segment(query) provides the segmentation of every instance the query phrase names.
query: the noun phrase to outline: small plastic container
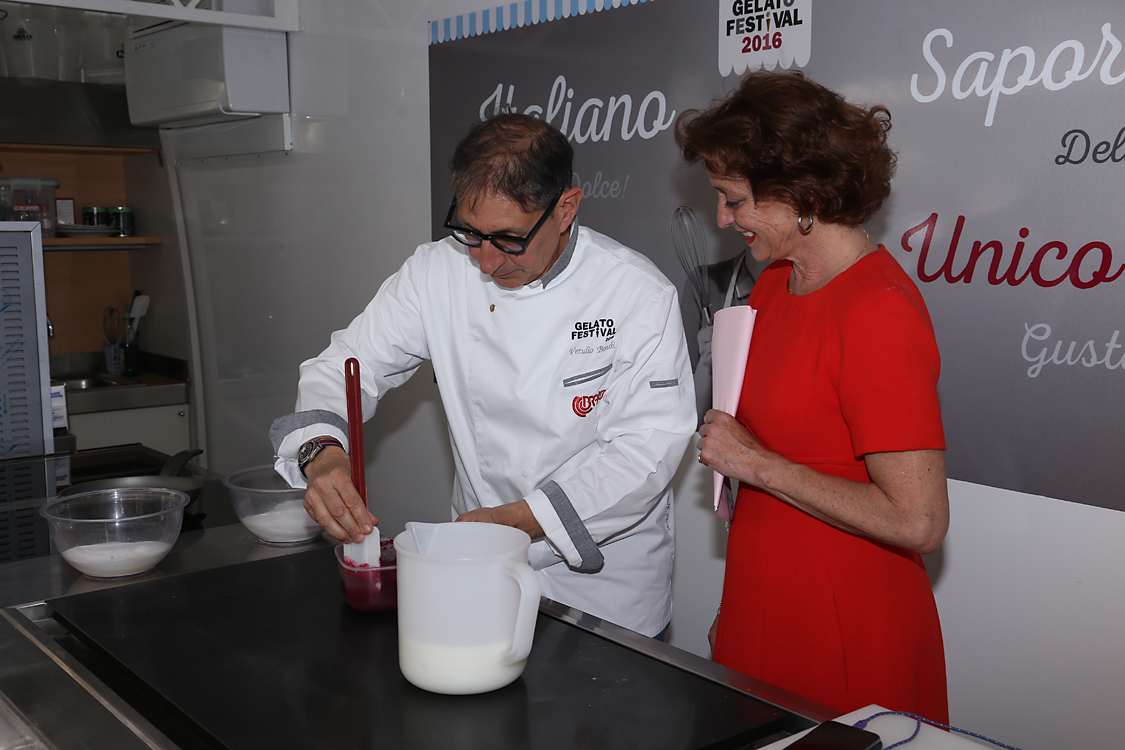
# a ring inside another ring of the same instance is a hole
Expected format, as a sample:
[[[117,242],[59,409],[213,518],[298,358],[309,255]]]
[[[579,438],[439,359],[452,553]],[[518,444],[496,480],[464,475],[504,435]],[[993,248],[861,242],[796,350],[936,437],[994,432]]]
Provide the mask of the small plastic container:
[[[241,470],[226,476],[223,481],[228,490],[234,511],[244,526],[264,544],[271,546],[294,546],[308,543],[321,537],[322,528],[308,515],[303,506],[305,490],[301,488],[292,488],[274,469],[271,464]]]
[[[118,230],[119,236],[126,237],[133,236],[134,232],[134,212],[132,208],[128,207],[108,207],[108,225]]]
[[[136,488],[118,488],[87,492],[54,499],[40,508],[40,514],[47,520],[50,538],[66,562],[86,575],[95,578],[114,578],[140,574],[151,570],[168,554],[180,533],[184,509],[190,501],[187,494],[175,490]]]
[[[60,47],[63,31],[56,19],[55,8],[20,4],[6,13],[0,21],[0,30],[3,36],[7,70],[10,77],[59,80],[60,75]]]
[[[335,549],[341,583],[344,593],[345,600],[349,606],[358,611],[383,611],[395,609],[397,605],[397,562],[393,537],[380,537],[380,565],[375,567],[369,566],[354,566],[347,563],[344,558],[344,544],[337,545]]]
[[[85,11],[81,31],[81,62],[80,79],[86,83],[109,84],[125,84],[124,61],[124,49],[127,18],[123,15]]]
[[[55,178],[0,177],[0,220],[11,221],[40,221],[42,237],[54,237],[56,222],[55,190],[59,185],[59,180]]]
[[[109,226],[109,209],[106,207],[82,207],[82,219],[83,225],[90,226]]]

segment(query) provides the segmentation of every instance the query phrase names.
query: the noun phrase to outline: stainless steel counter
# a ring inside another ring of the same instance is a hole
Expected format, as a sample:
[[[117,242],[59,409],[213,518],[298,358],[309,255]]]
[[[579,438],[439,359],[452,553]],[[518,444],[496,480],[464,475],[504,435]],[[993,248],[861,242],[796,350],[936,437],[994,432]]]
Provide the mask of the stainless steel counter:
[[[138,375],[129,377],[135,384],[110,386],[67,391],[67,408],[69,414],[78,414],[188,403],[188,383],[160,375],[142,372]]]
[[[120,599],[124,618],[127,605],[143,609],[151,592],[163,591],[166,622],[174,592],[188,592],[204,581],[243,579],[239,602],[259,584],[256,572],[290,559],[316,561],[325,556],[316,550],[332,546],[324,539],[297,548],[271,548],[262,545],[239,524],[182,534],[169,556],[150,574],[113,581],[97,581],[81,576],[57,556],[0,565],[0,639],[0,707],[6,702],[48,746],[60,749],[101,747],[157,749],[194,746],[182,739],[172,740],[147,718],[168,708],[157,704],[138,707],[133,695],[97,676],[76,655],[84,646],[56,620],[49,601],[63,602],[89,600],[84,594],[119,587],[134,587],[120,593],[140,592]],[[777,709],[785,716],[783,735],[804,729],[833,715],[828,709],[697,657],[544,598],[540,614],[608,642],[605,659],[623,658],[623,648],[702,680],[754,696],[767,712]],[[445,710],[428,698],[407,695],[403,710],[428,712]],[[579,636],[556,638],[546,659],[558,659],[558,649]],[[313,591],[324,591],[324,570],[315,573]],[[213,628],[224,619],[209,611],[210,621],[199,626]],[[527,690],[542,689],[542,670],[538,682],[532,677]],[[307,566],[285,568],[299,578]],[[392,627],[394,618],[390,615],[378,627]],[[179,610],[177,622],[184,626],[184,612]],[[329,617],[349,616],[330,612]],[[340,610],[342,602],[329,610]],[[290,558],[293,553],[310,553]]]

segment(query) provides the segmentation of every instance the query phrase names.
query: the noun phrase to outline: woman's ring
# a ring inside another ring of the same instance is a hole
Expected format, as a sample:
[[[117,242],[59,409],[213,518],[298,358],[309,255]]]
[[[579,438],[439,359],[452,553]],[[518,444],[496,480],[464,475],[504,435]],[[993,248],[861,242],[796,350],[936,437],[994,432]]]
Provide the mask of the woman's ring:
[[[704,462],[700,453],[697,457],[698,461],[700,464],[704,464]]]

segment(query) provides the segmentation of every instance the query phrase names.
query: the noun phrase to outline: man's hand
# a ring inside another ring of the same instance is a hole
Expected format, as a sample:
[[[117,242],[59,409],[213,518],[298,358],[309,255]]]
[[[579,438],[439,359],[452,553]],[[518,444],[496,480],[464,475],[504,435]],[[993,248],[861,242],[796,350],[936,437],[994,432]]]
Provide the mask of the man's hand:
[[[460,522],[484,522],[515,527],[524,531],[534,540],[544,536],[544,532],[532,513],[526,500],[522,499],[516,502],[495,507],[487,507],[474,510],[460,515],[456,520]]]
[[[351,480],[349,456],[340,448],[335,446],[327,446],[304,468],[308,484],[305,496],[304,505],[308,515],[338,540],[344,542],[361,542],[379,522],[368,510]]]

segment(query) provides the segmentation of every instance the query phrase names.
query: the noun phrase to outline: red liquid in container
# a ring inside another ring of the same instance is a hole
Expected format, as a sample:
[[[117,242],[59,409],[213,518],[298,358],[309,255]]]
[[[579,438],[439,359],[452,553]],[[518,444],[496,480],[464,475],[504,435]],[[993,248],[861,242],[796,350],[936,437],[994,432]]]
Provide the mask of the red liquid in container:
[[[343,557],[344,544],[336,547],[336,554],[340,576],[346,602],[354,609],[361,611],[372,611],[391,610],[397,608],[397,577],[396,556],[393,544],[393,537],[381,537],[380,542],[380,565],[376,567],[363,566],[357,567],[346,564]]]

